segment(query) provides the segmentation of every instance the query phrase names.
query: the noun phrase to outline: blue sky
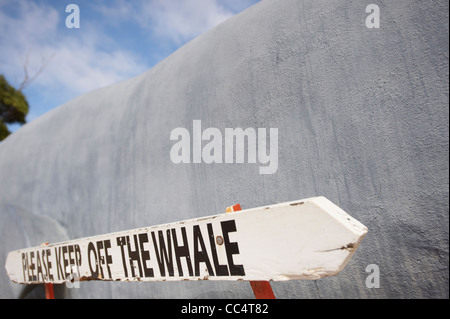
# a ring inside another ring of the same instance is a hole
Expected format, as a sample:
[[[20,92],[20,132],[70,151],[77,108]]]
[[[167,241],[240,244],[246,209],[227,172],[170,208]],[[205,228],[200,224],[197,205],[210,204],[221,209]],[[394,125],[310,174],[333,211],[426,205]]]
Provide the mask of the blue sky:
[[[187,42],[259,1],[256,0],[67,0],[0,0],[0,74],[4,74],[10,84],[18,88],[24,78],[24,67],[26,63],[30,76],[37,73],[40,67],[45,66],[42,72],[23,91],[30,105],[27,121],[31,121],[52,109],[86,92],[141,74],[168,56]],[[72,3],[80,7],[80,29],[66,28],[65,20],[70,13],[66,13],[66,6]],[[13,131],[18,129],[19,125],[14,125],[9,127]]]

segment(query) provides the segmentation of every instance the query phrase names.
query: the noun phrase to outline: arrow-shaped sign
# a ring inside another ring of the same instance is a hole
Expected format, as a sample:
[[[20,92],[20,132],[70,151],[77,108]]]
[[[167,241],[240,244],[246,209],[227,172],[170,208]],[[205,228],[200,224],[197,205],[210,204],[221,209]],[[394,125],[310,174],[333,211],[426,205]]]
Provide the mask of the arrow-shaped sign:
[[[336,274],[344,268],[367,232],[367,228],[324,197],[317,197],[297,201],[222,214],[196,219],[120,232],[9,252],[5,266],[10,279],[15,282],[27,284],[48,283],[62,283],[77,280],[144,281],[217,280],[280,281],[296,279],[315,279]]]

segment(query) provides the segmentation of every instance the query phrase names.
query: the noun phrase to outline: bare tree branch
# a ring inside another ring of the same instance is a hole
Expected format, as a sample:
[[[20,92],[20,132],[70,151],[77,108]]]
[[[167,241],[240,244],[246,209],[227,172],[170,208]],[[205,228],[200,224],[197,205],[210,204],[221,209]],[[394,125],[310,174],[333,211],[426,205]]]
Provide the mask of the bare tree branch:
[[[55,55],[49,56],[51,57],[46,59],[42,58],[41,59],[41,65],[37,72],[30,78],[28,70],[29,55],[29,51],[25,54],[25,59],[23,64],[24,74],[24,79],[17,90],[21,91],[26,88],[29,84],[37,78],[47,66],[53,57]]]

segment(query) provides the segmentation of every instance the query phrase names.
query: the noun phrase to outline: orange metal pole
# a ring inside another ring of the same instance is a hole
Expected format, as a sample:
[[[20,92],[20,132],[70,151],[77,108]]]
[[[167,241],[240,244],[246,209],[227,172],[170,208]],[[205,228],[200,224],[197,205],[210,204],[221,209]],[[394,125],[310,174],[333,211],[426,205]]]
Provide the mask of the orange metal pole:
[[[250,284],[254,293],[256,299],[276,299],[276,298],[272,289],[269,281],[250,281]],[[241,208],[240,204],[236,204],[236,205],[225,208],[227,213],[241,210]]]
[[[47,299],[55,299],[54,294],[53,284],[51,283],[44,283],[45,291],[46,300]],[[40,245],[43,246],[47,246],[48,244],[49,243],[44,243]]]
[[[46,283],[45,285],[44,283],[45,289],[46,300],[47,299],[55,299],[54,294],[53,284],[51,283]]]

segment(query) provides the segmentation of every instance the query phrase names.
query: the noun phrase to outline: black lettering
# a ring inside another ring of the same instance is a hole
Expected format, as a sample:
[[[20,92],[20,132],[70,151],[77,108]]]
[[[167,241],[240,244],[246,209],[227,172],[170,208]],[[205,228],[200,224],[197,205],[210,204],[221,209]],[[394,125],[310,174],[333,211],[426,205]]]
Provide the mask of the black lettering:
[[[108,249],[111,248],[111,244],[110,240],[105,240],[104,243],[105,257],[107,270],[108,272],[109,278],[112,278],[110,267],[109,265],[112,263],[112,255],[108,254]]]
[[[176,235],[176,230],[172,229],[173,244],[178,267],[179,275],[181,278],[183,276],[183,272],[181,264],[181,259],[182,257],[186,258],[186,262],[188,267],[189,276],[193,276],[193,271],[191,262],[190,257],[189,249],[185,227],[181,227],[182,236],[184,245],[178,245],[178,243]]]
[[[34,273],[35,268],[34,259],[34,251],[30,252],[30,261],[28,269],[29,269],[28,276],[30,281],[36,281],[36,277]]]
[[[96,278],[98,278],[99,273],[99,269],[98,260],[96,249],[93,243],[91,241],[88,245],[88,260],[89,266],[91,273],[91,277]],[[94,257],[94,263],[91,258],[92,252]],[[93,269],[92,265],[95,265],[95,270]]]
[[[41,277],[43,282],[44,280],[44,278],[42,269],[42,265],[39,251],[37,251],[36,254],[36,278],[38,282],[39,280],[39,274]]]
[[[169,276],[174,277],[174,272],[172,252],[171,239],[170,231],[169,228],[166,232],[167,238],[167,246],[164,239],[163,233],[160,229],[158,232],[159,244],[159,249],[158,246],[157,241],[155,237],[155,233],[151,232],[153,244],[161,276],[164,277],[166,276],[165,265],[167,265],[168,271]]]
[[[199,225],[194,225],[193,228],[194,250],[194,260],[195,276],[200,276],[200,263],[202,262],[206,264],[208,272],[211,276],[214,276],[214,272],[211,265],[206,249],[204,242]],[[199,250],[199,243],[200,245],[201,250]]]
[[[144,250],[144,243],[146,243],[149,241],[147,233],[140,233],[139,236],[140,247],[142,262],[143,267],[144,271],[144,276],[147,277],[154,277],[154,273],[152,268],[148,268],[146,262],[148,260],[150,260],[150,252],[146,250]]]
[[[43,269],[43,273],[44,281],[47,281],[48,279],[48,269],[46,256],[47,250],[45,249],[41,251],[41,260]]]
[[[22,259],[23,275],[24,281],[27,281],[28,263],[28,257],[26,253],[22,253]]]
[[[78,244],[74,246],[75,260],[75,261],[77,268],[77,275],[78,277],[80,276],[79,269],[80,265],[81,267],[81,251],[79,246]]]
[[[124,246],[126,245],[127,237],[129,236],[124,236],[120,237],[116,237],[117,245],[121,247],[121,252],[123,265],[125,277],[128,277],[128,273],[127,268],[125,255]]]
[[[61,280],[62,280],[64,275],[61,264],[62,259],[61,256],[61,247],[55,247],[55,254],[57,265],[57,269],[58,279]]]
[[[49,259],[49,256],[51,256],[51,250],[49,249],[46,250],[46,255],[47,265],[48,273],[47,275],[49,280],[52,281],[53,281],[54,278],[52,274],[51,273],[52,264]]]
[[[73,275],[74,273],[76,264],[75,264],[74,247],[75,246],[71,245],[69,246],[68,247],[68,252],[69,266],[70,274]]]
[[[127,236],[127,244],[129,260],[129,263],[131,270],[132,277],[136,277],[135,271],[135,267],[132,261],[136,261],[138,266],[139,272],[139,277],[142,277],[142,269],[139,252],[139,247],[138,242],[137,235],[133,235],[134,241],[134,245],[135,249],[133,251],[130,244],[129,236],[128,238]]]
[[[100,250],[103,249],[103,243],[102,241],[98,241],[96,242],[97,250],[98,261],[100,277],[103,278],[105,277],[103,271],[103,269],[102,264],[106,263],[105,262],[104,257],[101,255]]]
[[[223,234],[226,251],[227,257],[230,273],[233,276],[245,276],[245,273],[243,265],[234,265],[233,258],[233,254],[239,254],[239,248],[237,242],[230,242],[229,238],[228,233],[237,231],[235,221],[230,219],[229,221],[225,221],[221,222],[221,226]]]
[[[213,261],[217,276],[228,276],[229,274],[227,265],[220,265],[218,259],[215,241],[215,238],[213,230],[212,225],[213,224],[209,223],[207,225],[209,239],[212,255]]]
[[[63,246],[62,249],[62,255],[64,268],[63,268],[65,276],[64,278],[67,279],[69,276],[70,275],[70,271],[68,271],[69,261],[68,257],[67,259],[68,248],[67,246]]]

